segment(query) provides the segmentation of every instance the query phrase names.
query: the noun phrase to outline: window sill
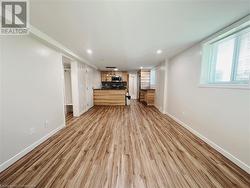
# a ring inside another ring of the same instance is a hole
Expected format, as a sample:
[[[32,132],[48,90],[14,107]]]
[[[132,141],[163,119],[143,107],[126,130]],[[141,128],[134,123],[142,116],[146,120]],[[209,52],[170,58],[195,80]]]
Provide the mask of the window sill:
[[[238,85],[230,84],[199,84],[198,87],[203,88],[214,88],[229,89],[235,89],[246,90],[250,90],[250,86],[245,84],[236,84]]]

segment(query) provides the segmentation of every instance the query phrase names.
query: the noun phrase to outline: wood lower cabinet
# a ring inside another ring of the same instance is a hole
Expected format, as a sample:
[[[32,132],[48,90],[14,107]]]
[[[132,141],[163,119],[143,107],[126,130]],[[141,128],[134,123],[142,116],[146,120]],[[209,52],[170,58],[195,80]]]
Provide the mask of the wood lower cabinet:
[[[119,89],[94,89],[93,95],[94,101],[94,105],[125,105],[125,97],[127,90],[125,89],[117,90]]]
[[[145,103],[147,105],[154,105],[155,97],[155,89],[151,88],[150,87],[150,70],[146,69],[141,69],[143,70],[139,70],[138,73],[139,91],[139,101]]]
[[[139,97],[140,102],[144,102],[145,104],[151,106],[149,105],[154,105],[155,97],[155,89],[141,89],[140,92],[140,99]]]

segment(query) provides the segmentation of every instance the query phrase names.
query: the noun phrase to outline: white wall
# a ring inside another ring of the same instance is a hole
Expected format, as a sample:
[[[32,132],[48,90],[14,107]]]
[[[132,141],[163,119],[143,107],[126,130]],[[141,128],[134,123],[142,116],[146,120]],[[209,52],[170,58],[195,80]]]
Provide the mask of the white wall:
[[[249,172],[250,160],[250,90],[214,88],[205,88],[199,87],[200,74],[201,70],[201,47],[200,44],[189,49],[170,60],[168,67],[168,84],[167,113],[173,116],[187,125],[192,129],[207,139],[206,141],[215,146],[221,152],[243,168]]]
[[[158,66],[154,68],[155,74],[155,82],[154,86],[155,90],[155,106],[163,113],[167,112],[166,111],[167,95],[167,76],[168,60],[166,60]]]
[[[101,86],[101,75],[100,71],[97,70],[87,65],[85,67],[86,72],[85,77],[86,83],[85,81],[86,86],[85,84],[87,98],[86,105],[86,110],[90,109],[94,105],[93,98],[93,88],[100,88]]]
[[[92,68],[93,72],[92,76],[93,74],[93,79],[92,77],[93,81],[93,88],[96,89],[101,88],[101,72],[97,70]]]
[[[3,80],[2,74],[3,76],[2,66],[3,62],[2,64],[2,39],[0,36],[0,165],[3,161],[2,157],[3,153],[3,146],[2,131],[2,124],[3,126],[2,117],[2,89],[3,91],[2,84],[2,78]]]
[[[61,54],[47,47],[36,40],[28,36],[1,36],[2,56],[0,60],[3,70],[1,76],[3,87],[1,94],[3,98],[2,106],[3,110],[1,114],[3,119],[1,124],[2,128],[2,151],[1,149],[2,158],[0,166],[0,170],[5,168],[26,153],[47,135],[61,128],[65,122],[64,117],[63,104],[64,100],[63,95],[63,73],[62,58]],[[46,120],[48,123],[46,126]]]
[[[71,70],[66,69],[65,71],[64,69],[64,92],[65,90],[64,95],[65,93],[64,100],[64,104],[67,105],[72,105],[72,93],[71,78]]]
[[[136,73],[129,73],[129,93],[131,97],[131,99],[138,99],[138,74]]]
[[[200,43],[184,51],[173,58],[164,62],[158,66],[154,68],[156,71],[156,93],[155,106],[162,112],[167,114],[206,142],[236,164],[249,173],[250,173],[250,90],[238,89],[220,88],[202,87],[199,85],[200,81],[202,52],[201,43]],[[204,41],[206,41],[223,33],[230,30],[249,19],[246,18],[224,29]]]
[[[72,62],[71,66],[72,66],[71,70],[72,78],[73,98],[74,107],[74,116],[79,116],[85,112],[90,108],[93,106],[93,88],[100,88],[101,84],[101,76],[99,71],[90,67],[89,66],[75,61],[76,62]]]
[[[86,78],[86,84],[87,100],[87,110],[92,107],[93,107],[94,104],[93,99],[93,88],[100,88],[101,86],[101,76],[100,71],[97,71],[97,70],[90,67],[86,65],[86,72],[87,72],[86,76],[85,80]]]
[[[62,58],[62,53],[57,51],[62,49],[52,45],[48,47],[41,42],[44,40],[38,40],[30,36],[0,36],[0,171],[6,168],[46,139],[65,126],[64,105],[64,82]],[[73,100],[77,101],[78,115],[84,112],[93,105],[92,87],[100,88],[101,80],[100,72],[93,68],[84,64],[72,60],[72,68],[74,73],[72,77],[72,87],[77,95]],[[46,36],[47,41],[51,43],[51,39]],[[85,97],[88,93],[88,102],[86,97]],[[85,88],[89,88],[87,93]],[[89,81],[86,80],[88,77]]]

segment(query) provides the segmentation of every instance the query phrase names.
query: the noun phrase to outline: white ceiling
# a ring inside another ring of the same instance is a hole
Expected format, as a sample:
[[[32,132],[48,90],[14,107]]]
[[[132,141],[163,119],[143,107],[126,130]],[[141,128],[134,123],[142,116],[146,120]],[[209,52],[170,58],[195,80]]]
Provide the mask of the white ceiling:
[[[89,61],[100,69],[104,69],[105,66],[116,66],[121,70],[130,70],[139,69],[139,67],[151,67],[156,65],[163,61],[165,57],[171,57],[191,45],[201,40],[222,28],[250,13],[250,0],[195,0],[149,1],[69,1],[59,1],[55,0],[45,1],[32,0],[30,14],[31,24],[61,43],[81,57]],[[86,54],[86,49],[93,49],[93,55]],[[156,54],[157,49],[162,49],[163,53],[159,55]]]

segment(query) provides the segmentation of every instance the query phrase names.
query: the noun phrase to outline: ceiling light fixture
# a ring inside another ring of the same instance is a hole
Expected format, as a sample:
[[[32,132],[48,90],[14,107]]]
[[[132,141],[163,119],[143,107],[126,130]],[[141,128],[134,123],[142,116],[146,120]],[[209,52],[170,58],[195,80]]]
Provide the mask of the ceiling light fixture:
[[[142,65],[140,68],[141,69],[143,69]]]
[[[118,71],[118,68],[114,68],[114,71]]]
[[[87,49],[86,51],[88,54],[92,54],[93,53],[91,49]]]
[[[162,52],[161,48],[160,50],[159,48],[156,53],[159,54],[163,53]]]

